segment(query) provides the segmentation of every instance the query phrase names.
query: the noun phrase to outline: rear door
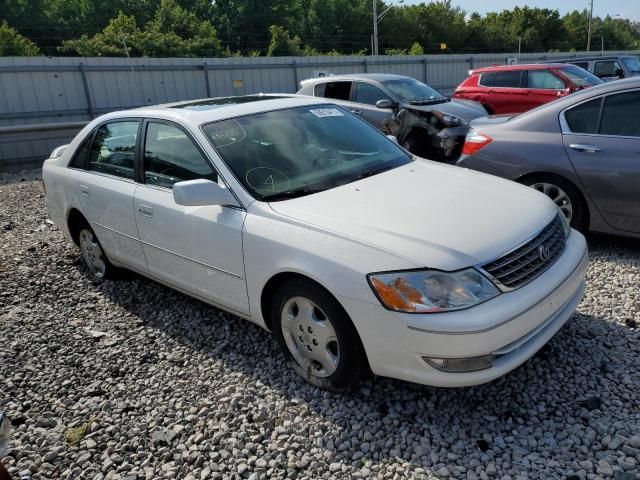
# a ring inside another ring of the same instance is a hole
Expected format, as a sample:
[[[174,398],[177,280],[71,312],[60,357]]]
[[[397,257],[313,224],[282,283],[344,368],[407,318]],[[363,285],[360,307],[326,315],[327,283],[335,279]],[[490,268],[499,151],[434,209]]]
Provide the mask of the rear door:
[[[522,88],[522,78],[525,72],[521,70],[501,70],[495,72],[495,75],[488,76],[482,75],[480,79],[483,86],[487,87],[484,96],[486,100],[482,101],[490,106],[494,114],[513,113],[520,113],[526,110],[526,90]],[[490,84],[484,83],[489,81]]]
[[[355,90],[353,98],[360,116],[375,127],[381,129],[385,120],[392,118],[394,113],[392,108],[381,109],[375,106],[378,100],[387,100],[396,103],[391,97],[375,84],[367,82],[359,81],[355,83]]]
[[[362,106],[354,102],[355,92],[355,82],[341,80],[339,81],[325,82],[317,84],[314,88],[314,96],[331,99],[332,103],[339,104],[354,114],[362,117],[363,113]]]
[[[210,301],[241,313],[249,313],[242,248],[242,229],[246,213],[243,209],[223,206],[183,206],[175,203],[172,192],[173,184],[179,181],[203,178],[221,182],[216,171],[202,150],[187,131],[175,123],[158,120],[146,120],[144,126],[144,148],[142,158],[143,174],[140,179],[143,183],[136,189],[134,205],[140,238],[149,267],[149,273],[160,280]]]
[[[146,272],[147,264],[139,240],[133,209],[133,198],[137,186],[134,179],[134,170],[137,145],[140,134],[141,119],[121,119],[100,125],[87,141],[88,149],[83,145],[70,166],[78,169],[76,189],[83,213],[90,223],[109,259],[129,266],[141,272]]]
[[[523,84],[527,89],[526,94],[522,100],[527,110],[531,109],[554,100],[565,94],[566,86],[564,80],[550,70],[536,69],[524,71]]]
[[[640,111],[640,90],[612,94],[583,103],[564,112],[562,117],[564,146],[579,177],[591,198],[605,219],[612,227],[624,231],[640,233],[640,117],[637,112]]]

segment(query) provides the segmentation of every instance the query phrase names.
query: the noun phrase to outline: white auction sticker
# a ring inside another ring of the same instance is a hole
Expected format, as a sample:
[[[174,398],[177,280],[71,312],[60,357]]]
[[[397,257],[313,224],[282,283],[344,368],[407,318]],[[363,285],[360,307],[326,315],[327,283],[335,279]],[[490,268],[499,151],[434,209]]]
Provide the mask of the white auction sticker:
[[[333,117],[344,116],[344,114],[339,110],[335,108],[324,108],[320,109],[311,109],[310,112],[314,114],[316,116],[320,118],[327,117]]]

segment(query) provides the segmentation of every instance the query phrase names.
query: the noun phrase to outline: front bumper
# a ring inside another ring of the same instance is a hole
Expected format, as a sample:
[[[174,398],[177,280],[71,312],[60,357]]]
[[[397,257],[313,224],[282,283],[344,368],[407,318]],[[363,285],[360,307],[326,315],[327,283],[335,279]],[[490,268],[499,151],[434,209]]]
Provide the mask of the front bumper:
[[[353,320],[362,340],[372,371],[376,374],[428,385],[452,387],[474,385],[491,381],[518,367],[549,341],[571,317],[582,298],[585,286],[584,278],[588,264],[588,255],[585,238],[578,232],[573,231],[562,255],[553,265],[535,280],[521,288],[501,295],[487,302],[467,310],[437,314],[405,314],[388,311],[381,306],[352,299],[340,297],[340,301]],[[451,358],[464,358],[488,355],[493,355],[494,359],[491,368],[473,372],[453,373],[440,371],[430,366],[422,357]]]

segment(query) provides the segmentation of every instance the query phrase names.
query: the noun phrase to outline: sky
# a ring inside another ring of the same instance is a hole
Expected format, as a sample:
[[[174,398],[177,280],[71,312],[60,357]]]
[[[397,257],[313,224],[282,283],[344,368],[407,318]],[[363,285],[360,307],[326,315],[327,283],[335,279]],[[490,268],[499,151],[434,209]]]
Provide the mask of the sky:
[[[517,6],[523,7],[524,6],[555,9],[559,10],[561,15],[573,10],[582,10],[587,8],[589,0],[480,0],[452,0],[452,4],[459,6],[468,12],[472,12],[476,11],[482,14],[492,11],[500,11],[504,9],[511,9]],[[636,21],[640,21],[640,0],[594,0],[594,16],[604,17],[608,14],[612,16],[618,14],[622,17]],[[405,0],[404,4],[417,4],[423,1],[428,3],[428,0]]]

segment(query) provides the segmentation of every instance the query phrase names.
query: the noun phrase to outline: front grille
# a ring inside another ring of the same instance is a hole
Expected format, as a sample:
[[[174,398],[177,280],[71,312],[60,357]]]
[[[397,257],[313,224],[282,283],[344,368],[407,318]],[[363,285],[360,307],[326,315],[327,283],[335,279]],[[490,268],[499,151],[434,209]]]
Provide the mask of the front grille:
[[[520,287],[539,276],[557,260],[564,250],[566,242],[563,225],[558,216],[549,224],[534,238],[519,248],[496,260],[482,266],[482,269],[495,279],[504,290],[511,290]]]

